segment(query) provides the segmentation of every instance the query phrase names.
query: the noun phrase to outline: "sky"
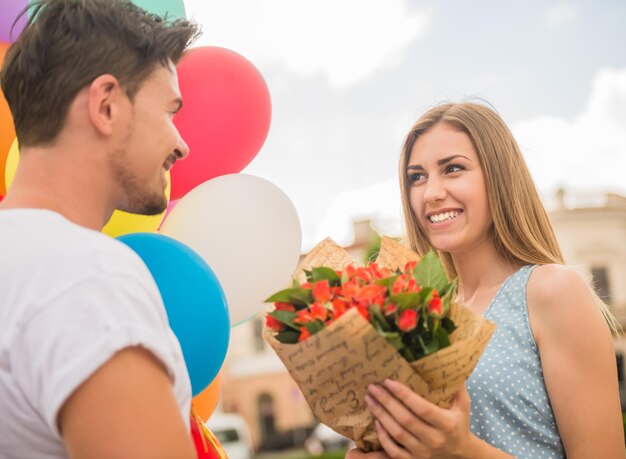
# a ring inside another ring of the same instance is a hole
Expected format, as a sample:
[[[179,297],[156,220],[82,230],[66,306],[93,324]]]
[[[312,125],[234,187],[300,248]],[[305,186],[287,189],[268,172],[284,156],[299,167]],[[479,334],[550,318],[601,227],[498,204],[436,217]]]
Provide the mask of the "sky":
[[[420,115],[437,103],[480,99],[494,107],[513,131],[546,204],[560,186],[571,196],[609,192],[626,195],[626,20],[626,3],[621,0],[559,1],[514,1],[314,0],[235,0],[223,1],[185,0],[186,13],[203,26],[203,35],[194,46],[221,46],[237,52],[252,62],[265,78],[272,100],[272,120],[267,140],[255,159],[241,172],[265,178],[280,187],[294,203],[302,223],[304,252],[327,236],[344,245],[353,242],[351,220],[371,218],[373,227],[382,234],[397,235],[402,230],[397,171],[400,147],[407,130]]]

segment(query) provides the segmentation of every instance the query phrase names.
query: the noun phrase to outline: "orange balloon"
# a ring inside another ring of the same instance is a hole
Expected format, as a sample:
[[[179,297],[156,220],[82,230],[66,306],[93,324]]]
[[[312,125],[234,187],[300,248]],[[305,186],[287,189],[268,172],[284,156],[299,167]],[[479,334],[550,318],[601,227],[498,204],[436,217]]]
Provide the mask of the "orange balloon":
[[[221,375],[218,373],[214,380],[201,392],[192,399],[192,408],[196,414],[198,416],[205,422],[207,421],[215,409],[217,405],[221,391]]]
[[[5,177],[5,163],[12,143],[16,135],[12,116],[5,98],[0,88],[0,194],[6,194]],[[4,62],[4,57],[8,48],[10,45],[8,43],[0,42],[0,68]]]

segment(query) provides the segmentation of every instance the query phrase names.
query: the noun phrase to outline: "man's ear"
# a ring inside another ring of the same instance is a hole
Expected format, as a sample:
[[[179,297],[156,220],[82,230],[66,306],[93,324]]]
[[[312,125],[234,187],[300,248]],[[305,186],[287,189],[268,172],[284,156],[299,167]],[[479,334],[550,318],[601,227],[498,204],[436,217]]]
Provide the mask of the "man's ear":
[[[122,108],[120,104],[129,103],[125,92],[117,79],[113,75],[105,74],[96,78],[89,87],[89,96],[88,108],[90,120],[97,131],[106,136],[111,135],[113,131],[113,125],[115,118],[119,115]]]

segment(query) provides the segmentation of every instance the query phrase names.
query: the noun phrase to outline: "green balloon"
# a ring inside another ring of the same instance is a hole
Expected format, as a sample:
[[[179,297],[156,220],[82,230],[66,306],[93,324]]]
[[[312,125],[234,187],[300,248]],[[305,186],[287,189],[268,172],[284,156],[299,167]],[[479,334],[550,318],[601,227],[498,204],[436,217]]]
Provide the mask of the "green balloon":
[[[182,0],[133,0],[133,3],[149,12],[162,16],[167,16],[168,20],[182,19],[186,18],[184,4]]]

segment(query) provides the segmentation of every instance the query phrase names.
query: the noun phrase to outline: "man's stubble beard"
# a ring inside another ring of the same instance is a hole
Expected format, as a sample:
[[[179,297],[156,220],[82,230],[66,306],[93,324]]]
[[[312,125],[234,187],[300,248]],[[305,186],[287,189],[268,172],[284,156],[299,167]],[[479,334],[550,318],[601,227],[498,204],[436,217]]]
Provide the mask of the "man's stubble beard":
[[[135,124],[131,122],[121,147],[113,151],[110,156],[109,164],[111,173],[115,180],[117,185],[124,195],[125,199],[125,203],[119,205],[118,209],[129,213],[152,216],[160,214],[167,209],[168,202],[164,192],[155,192],[150,189],[147,183],[142,184],[141,179],[127,168],[131,163],[128,159],[129,154],[128,148]]]

